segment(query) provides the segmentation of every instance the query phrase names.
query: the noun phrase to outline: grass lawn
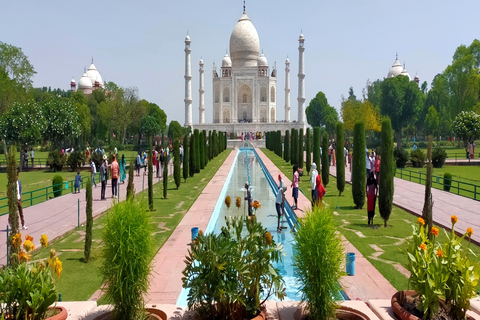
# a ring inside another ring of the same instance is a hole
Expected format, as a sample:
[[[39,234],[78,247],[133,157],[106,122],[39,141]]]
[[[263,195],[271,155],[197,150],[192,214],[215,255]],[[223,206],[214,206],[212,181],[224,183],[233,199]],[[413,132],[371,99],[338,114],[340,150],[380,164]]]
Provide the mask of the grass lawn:
[[[367,225],[367,217],[366,204],[362,210],[355,209],[350,184],[346,183],[344,192],[339,197],[336,185],[336,178],[330,176],[323,202],[339,214],[336,220],[337,228],[387,280],[398,290],[404,290],[408,288],[408,278],[402,271],[407,263],[407,255],[404,251],[407,247],[407,242],[412,233],[411,225],[417,221],[417,217],[412,215],[401,209],[394,206],[386,228],[385,228],[377,207],[374,223],[377,228],[373,229]],[[261,149],[285,175],[292,176],[292,166],[269,150]],[[310,199],[311,190],[308,177],[301,177],[299,187]],[[480,248],[471,243],[470,247],[476,254],[480,256]],[[442,243],[444,235],[441,231],[438,240]],[[476,289],[480,289],[480,285]]]
[[[95,291],[102,286],[102,277],[99,269],[102,263],[101,254],[101,235],[105,214],[94,221],[91,260],[88,264],[83,262],[84,252],[84,237],[85,227],[81,227],[71,232],[61,239],[49,245],[48,249],[53,248],[60,254],[59,258],[63,263],[63,271],[60,279],[56,282],[58,290],[62,295],[63,301],[84,301],[89,299]],[[188,179],[186,183],[182,183],[178,191],[171,175],[169,179],[167,200],[163,198],[163,182],[154,185],[154,210],[151,214],[151,221],[154,231],[155,254],[163,246],[181,220],[230,153],[232,149],[227,149],[213,160],[199,173]],[[48,256],[50,250],[40,250],[32,259],[42,259]],[[136,196],[147,201],[147,189]]]

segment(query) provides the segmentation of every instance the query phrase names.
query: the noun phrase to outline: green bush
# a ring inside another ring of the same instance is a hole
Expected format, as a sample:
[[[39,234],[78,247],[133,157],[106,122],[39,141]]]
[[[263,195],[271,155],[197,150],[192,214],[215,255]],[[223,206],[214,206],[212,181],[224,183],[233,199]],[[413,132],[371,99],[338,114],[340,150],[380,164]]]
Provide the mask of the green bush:
[[[311,150],[312,143],[311,138],[311,132],[310,128],[307,128],[306,133],[306,169],[309,174],[311,170],[312,157]]]
[[[183,160],[183,178],[186,183],[189,173],[189,140],[188,136],[185,136],[184,138],[183,151],[184,149]],[[207,151],[209,150],[206,150],[206,157],[207,155]]]
[[[393,133],[391,124],[391,120],[387,117],[385,117],[382,122],[382,140],[380,169],[379,190],[379,211],[381,216],[384,220],[384,226],[387,227],[387,222],[391,213],[394,193],[394,185],[393,148],[394,150],[393,141]]]
[[[190,139],[190,144],[189,157],[190,155],[189,164],[189,173],[190,177],[193,177],[196,171],[195,168],[196,161],[195,156],[195,135],[193,134],[191,134]],[[211,144],[210,146],[213,150],[213,146]],[[210,144],[214,142],[210,141]],[[212,152],[212,156],[213,158],[213,154]]]
[[[199,161],[200,165],[200,169],[204,169],[205,165],[206,165],[205,160],[205,143],[203,133],[203,131],[200,131],[199,134],[199,153],[200,157]],[[178,190],[178,185],[177,188]]]
[[[181,170],[180,147],[180,142],[178,138],[176,138],[174,142],[174,180],[176,185],[177,191],[179,187],[181,182]],[[201,163],[204,163],[204,153],[202,153],[201,158],[202,156]],[[201,140],[203,141],[203,133],[201,133],[202,138]],[[204,150],[202,147],[202,152],[204,152]],[[200,144],[203,146],[203,142]]]
[[[55,175],[52,180],[52,185],[54,197],[58,197],[62,195],[63,187],[64,187],[63,183],[63,179],[62,176],[58,175]]]
[[[76,172],[78,168],[80,168],[83,162],[84,164],[85,160],[85,154],[81,151],[75,151],[69,155],[67,160],[67,164],[70,168],[72,172]]]
[[[315,163],[317,167],[317,171],[319,169],[321,165],[320,161],[320,149],[321,143],[320,128],[318,127],[314,127],[313,132],[313,163]]]
[[[228,218],[226,220],[226,227],[222,227],[222,232],[217,235],[211,233],[204,235],[200,232],[196,240],[192,245],[185,260],[186,266],[183,272],[183,287],[189,289],[187,301],[189,309],[194,308],[200,319],[251,319],[258,315],[264,302],[272,295],[281,300],[285,297],[284,281],[278,269],[274,267],[273,263],[280,262],[283,252],[281,246],[277,246],[270,233],[254,218],[246,223],[247,232],[243,231],[245,225],[242,217]]]
[[[302,127],[299,131],[298,138],[298,145],[297,149],[298,155],[298,162],[297,160],[298,167],[299,169],[303,169],[304,161],[304,131]]]
[[[103,244],[102,251],[103,260],[101,270],[105,280],[106,295],[106,301],[114,305],[114,318],[124,320],[139,319],[145,304],[143,297],[149,286],[149,276],[151,269],[151,260],[153,252],[153,241],[150,224],[150,217],[144,204],[136,201],[125,201],[113,206],[110,213],[106,215],[105,223],[102,235]]]
[[[425,163],[426,156],[424,152],[420,149],[416,149],[418,150],[411,151],[410,156],[410,161],[412,162],[412,166],[416,168],[423,168],[423,167]]]
[[[287,129],[285,133],[284,144],[284,159],[287,163],[288,162],[290,161],[290,131],[288,130]]]
[[[452,177],[453,176],[449,173],[444,173],[444,179],[443,184],[444,182],[443,189],[443,190],[449,192],[451,187]]]
[[[291,143],[292,145],[291,152],[291,156],[290,160],[292,165],[293,165],[297,164],[298,158],[298,132],[296,129],[292,129]]]
[[[365,123],[361,121],[354,124],[354,131],[352,167],[352,191],[353,199],[357,209],[362,209],[365,202],[366,186],[366,158],[365,135]]]
[[[60,150],[57,149],[52,151],[48,154],[47,162],[47,166],[49,166],[51,171],[54,172],[61,171],[66,162],[65,157]]]
[[[322,182],[325,188],[327,186],[329,182],[329,163],[328,146],[329,148],[328,141],[328,137],[326,132],[324,132],[322,142],[322,153],[321,168]]]
[[[293,264],[297,274],[302,294],[302,301],[307,303],[307,307],[309,311],[309,319],[335,319],[335,312],[338,302],[333,297],[341,288],[338,282],[345,273],[342,269],[344,258],[344,251],[340,234],[336,231],[332,210],[324,208],[314,207],[313,211],[307,211],[304,219],[299,220],[299,226],[293,246],[294,250]]]
[[[432,155],[432,163],[433,167],[438,168],[442,168],[445,163],[446,157],[447,159],[447,154],[445,150],[437,147],[437,148],[434,149]]]
[[[92,197],[92,182],[89,178],[86,183],[86,225],[85,238],[84,257],[84,261],[87,263],[90,259],[92,239],[93,223]]]
[[[337,122],[336,127],[336,148],[335,153],[336,157],[337,189],[339,192],[340,196],[344,190],[345,186],[345,167],[344,144],[344,127],[342,122]]]
[[[399,168],[405,168],[405,166],[409,159],[409,155],[407,151],[405,149],[401,148],[395,148],[394,151],[394,158],[396,163],[396,167]]]
[[[195,158],[195,173],[199,173],[201,169],[201,165],[200,145],[200,137],[199,130],[197,129],[194,130],[195,142],[194,146]]]

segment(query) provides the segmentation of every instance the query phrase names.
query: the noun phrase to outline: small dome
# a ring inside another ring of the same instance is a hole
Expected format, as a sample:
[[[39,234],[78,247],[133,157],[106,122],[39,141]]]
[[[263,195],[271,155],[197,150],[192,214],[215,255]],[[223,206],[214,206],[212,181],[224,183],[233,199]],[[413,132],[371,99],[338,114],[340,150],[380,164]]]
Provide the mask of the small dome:
[[[303,33],[301,33],[299,37],[299,40],[305,40]]]
[[[286,64],[290,64],[290,60],[287,58],[285,62]]]
[[[74,84],[76,83],[75,79],[73,78],[72,77],[71,83]]]
[[[401,74],[404,69],[401,63],[399,62],[398,57],[397,57],[394,63],[390,69],[388,73],[387,78],[395,77]]]
[[[202,65],[204,65],[204,63],[203,59],[200,59],[200,60],[199,64]]]
[[[100,74],[93,63],[92,63],[90,67],[88,69],[86,73],[86,74],[90,79],[92,84],[94,84],[97,80],[102,88],[103,86],[103,82],[102,78]]]
[[[258,59],[258,66],[261,67],[268,67],[268,63],[267,59],[263,53],[262,54]]]
[[[416,73],[414,79],[415,80],[419,80],[418,73]]]
[[[222,61],[222,67],[232,67],[232,62],[228,54],[225,54],[225,55]]]
[[[85,72],[79,81],[78,89],[90,89],[93,87],[92,82],[88,76]]]
[[[190,38],[188,34],[187,34],[185,38],[185,42],[190,42]]]
[[[405,76],[407,76],[409,81],[411,80],[411,78],[406,69],[404,68],[401,73],[400,75]]]
[[[236,67],[257,67],[257,61],[260,51],[260,40],[256,28],[250,20],[246,13],[243,13],[241,17],[232,32],[230,39],[230,49],[232,64]]]

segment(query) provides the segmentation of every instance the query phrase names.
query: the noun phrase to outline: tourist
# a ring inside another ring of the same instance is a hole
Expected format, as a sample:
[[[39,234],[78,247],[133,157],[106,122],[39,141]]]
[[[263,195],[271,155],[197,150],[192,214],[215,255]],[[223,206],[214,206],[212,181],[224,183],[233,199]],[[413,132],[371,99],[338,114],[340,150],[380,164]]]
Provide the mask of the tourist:
[[[316,187],[316,181],[318,174],[318,172],[316,168],[316,163],[313,163],[311,167],[310,179],[312,191],[311,190],[312,198],[312,206],[317,203],[318,194],[318,190]]]
[[[118,162],[116,160],[116,155],[113,155],[113,160],[111,164],[111,170],[110,168],[112,180],[112,198],[117,197],[117,193],[118,185],[117,187],[119,174],[120,171]]]
[[[332,156],[333,148],[331,142],[328,149],[329,155],[329,166],[333,165],[332,164]]]
[[[470,159],[470,149],[471,147],[470,142],[467,142],[466,153],[466,158],[469,159]]]
[[[184,150],[183,149],[183,145],[180,145],[180,160],[182,164],[183,162],[183,154]]]
[[[284,202],[285,198],[284,191],[284,185],[280,173],[278,177],[279,181],[279,184],[277,193],[276,198],[276,205],[275,203],[277,214],[277,232],[281,233],[280,220],[284,210]]]
[[[155,149],[153,152],[152,159],[153,157],[152,162],[152,171],[153,169],[152,175],[153,177],[153,173],[155,173],[157,167],[158,157],[157,152]]]
[[[417,146],[414,142],[413,149],[413,151],[416,151],[417,150]]]
[[[368,176],[366,189],[367,197],[367,203],[368,221],[368,225],[372,224],[373,226],[373,219],[375,215],[375,207],[377,192],[378,192],[377,183],[372,172],[370,175]]]
[[[19,213],[20,219],[22,225],[22,229],[26,230],[28,229],[25,224],[23,211],[22,202],[22,187],[21,182],[19,179],[19,173],[17,170],[17,181],[16,185],[17,197],[17,205]]]
[[[26,148],[23,155],[24,159],[23,158],[24,162],[24,166],[25,166],[28,172],[28,153]]]
[[[248,211],[248,216],[252,216],[253,214],[252,201],[251,190],[249,189],[249,185],[247,181],[245,184],[245,188],[247,193],[247,197],[246,195],[245,200],[247,201]]]
[[[92,178],[92,182],[95,186],[96,189],[97,186],[95,180],[96,171],[96,167],[94,161],[93,163],[93,159],[90,159],[90,163]]]
[[[294,199],[294,207],[293,205],[292,209],[297,209],[298,201],[298,186],[299,188],[298,182],[299,184],[299,179],[298,166],[296,165],[294,165],[293,170],[293,181],[291,186],[292,188],[292,196]]]
[[[149,160],[146,154],[146,152],[144,152],[143,162],[144,170],[144,175],[148,174],[147,173],[148,162]]]
[[[107,169],[105,164],[107,160],[103,159],[102,164],[100,168],[101,189],[101,200],[106,200],[105,196],[106,186],[106,175]]]
[[[159,161],[161,166],[160,169],[161,169],[160,174],[157,169],[157,178],[162,177],[163,175],[164,168],[165,162],[165,153],[163,147],[162,147],[160,151],[160,161]]]
[[[366,177],[368,178],[369,175],[372,169],[372,164],[370,158],[370,154],[367,148],[366,150]]]
[[[375,163],[376,155],[373,149],[372,148],[372,153],[370,155],[369,159],[371,168],[371,172],[374,173],[375,171],[375,166],[374,168]]]
[[[122,159],[120,165],[120,180],[124,185],[126,178],[126,162],[124,154],[122,154]]]
[[[75,178],[74,186],[74,190],[75,192],[73,193],[77,193],[77,189],[78,189],[78,193],[80,193],[80,185],[81,187],[80,183],[83,182],[83,181],[80,175],[80,170],[77,170],[77,174]]]
[[[326,191],[322,183],[320,174],[318,174],[316,180],[316,188],[318,191],[318,197],[317,197],[315,205],[318,207],[319,206],[321,206],[323,197],[325,195]]]
[[[90,154],[89,148],[87,146],[86,150],[86,154],[85,152],[86,158],[87,159],[88,159]]]
[[[141,151],[139,151],[137,155],[136,162],[136,166],[137,176],[140,176],[141,160],[141,155],[140,157]]]
[[[381,156],[377,154],[374,165],[375,170],[375,174],[377,186],[378,186],[379,182],[380,170]]]
[[[35,155],[34,152],[34,148],[31,148],[31,166],[33,169],[34,165],[34,159]]]

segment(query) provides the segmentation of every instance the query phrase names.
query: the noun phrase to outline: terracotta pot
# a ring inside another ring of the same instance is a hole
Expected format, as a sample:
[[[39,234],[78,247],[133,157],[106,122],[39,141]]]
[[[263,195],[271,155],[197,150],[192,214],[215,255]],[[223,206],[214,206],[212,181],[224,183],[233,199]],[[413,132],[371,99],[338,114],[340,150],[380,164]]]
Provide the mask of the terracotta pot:
[[[147,315],[147,319],[150,320],[167,320],[167,315],[161,310],[153,308],[146,308],[145,310]],[[114,316],[113,311],[109,311],[107,312],[102,314],[94,318],[96,319],[93,320],[114,320]]]
[[[395,314],[399,319],[404,320],[423,320],[412,314],[402,307],[406,303],[407,297],[411,297],[417,294],[417,292],[413,290],[407,290],[405,291],[400,291],[396,293],[392,296],[391,303],[392,308]],[[467,320],[474,320],[474,318],[467,316]],[[444,305],[446,303],[442,300],[439,302]]]
[[[259,315],[258,315],[251,320],[265,320],[266,318],[266,312],[263,310],[262,310]]]
[[[339,306],[339,307],[335,312],[336,318],[339,318],[347,320],[370,320],[370,318],[366,315],[360,311],[349,307],[343,306]],[[295,314],[294,315],[294,319],[297,320],[304,320],[308,319],[309,312],[303,308],[299,308]]]
[[[56,308],[48,308],[51,309],[56,309],[57,311],[60,310],[60,312],[53,316],[45,319],[46,320],[63,320],[67,319],[68,315],[68,312],[66,308],[59,306],[54,307]]]

